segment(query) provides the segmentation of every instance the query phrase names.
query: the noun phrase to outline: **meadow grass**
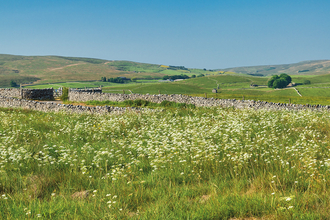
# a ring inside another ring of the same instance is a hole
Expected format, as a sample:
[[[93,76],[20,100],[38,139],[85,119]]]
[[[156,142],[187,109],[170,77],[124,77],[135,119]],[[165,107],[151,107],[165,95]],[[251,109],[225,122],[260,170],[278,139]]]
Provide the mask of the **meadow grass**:
[[[118,115],[98,115],[54,113],[47,113],[24,110],[0,109],[1,122],[0,127],[0,210],[0,218],[5,219],[183,219],[219,219],[242,218],[291,219],[329,219],[330,200],[328,195],[330,158],[329,146],[330,112],[242,110],[227,108],[165,109],[158,111],[138,113],[130,112]]]

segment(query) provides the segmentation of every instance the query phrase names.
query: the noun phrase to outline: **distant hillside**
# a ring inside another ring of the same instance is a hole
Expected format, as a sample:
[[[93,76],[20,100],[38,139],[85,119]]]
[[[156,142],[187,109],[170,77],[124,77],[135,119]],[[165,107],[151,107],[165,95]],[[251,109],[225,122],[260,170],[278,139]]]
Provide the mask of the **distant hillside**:
[[[102,76],[108,78],[122,76],[129,78],[137,77],[138,78],[161,78],[166,75],[186,74],[187,75],[196,75],[201,73],[206,74],[216,74],[214,72],[198,69],[188,69],[184,67],[180,67],[141,63],[126,61],[114,61],[98,59],[74,57],[50,56],[21,56],[0,54],[0,87],[9,87],[11,80],[14,80],[17,84],[24,83],[49,83],[73,81],[77,81],[100,80]]]
[[[306,61],[292,64],[274,65],[255,66],[243,67],[230,68],[224,69],[218,69],[221,71],[227,71],[246,74],[258,76],[265,76],[278,74],[285,73],[293,75],[313,75],[326,74],[330,73],[330,60],[317,60],[315,61]]]

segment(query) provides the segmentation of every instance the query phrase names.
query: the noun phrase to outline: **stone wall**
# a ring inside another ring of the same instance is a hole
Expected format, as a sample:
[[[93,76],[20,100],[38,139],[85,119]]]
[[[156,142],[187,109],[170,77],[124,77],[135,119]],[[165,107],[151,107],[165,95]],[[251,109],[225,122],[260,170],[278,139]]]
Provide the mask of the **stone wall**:
[[[25,99],[36,100],[53,100],[54,98],[54,91],[51,87],[51,89],[20,89],[22,90],[22,94],[21,98]]]
[[[94,92],[94,93],[83,90],[78,91],[76,90],[69,90],[69,100],[74,101],[83,102],[91,100],[106,101],[106,100],[115,101],[135,100],[138,99],[146,100],[151,102],[160,103],[163,101],[168,101],[182,103],[193,104],[198,107],[202,106],[207,107],[232,107],[240,109],[249,108],[255,109],[278,110],[323,110],[330,111],[330,106],[312,105],[289,104],[281,103],[275,103],[262,101],[226,99],[219,99],[187,96],[181,95],[153,95],[131,94],[115,94]],[[35,110],[48,112],[51,111],[55,112],[62,111],[76,113],[90,113],[94,114],[117,113],[121,113],[127,111],[153,111],[139,108],[123,108],[106,106],[88,107],[84,106],[59,104],[51,102],[41,102],[31,101],[23,99],[13,98],[14,97],[21,97],[21,90],[17,89],[0,89],[0,107],[11,108],[19,108]],[[23,95],[28,94],[30,98],[45,99],[50,99],[53,89],[37,90],[30,90],[22,89]]]
[[[102,93],[102,88],[90,88],[86,89],[88,88],[82,89],[72,89],[71,87],[70,91],[74,92],[78,92],[91,93]]]
[[[54,93],[53,89],[21,89],[13,88],[11,89],[0,89],[0,96],[8,97],[19,98],[35,100],[53,100],[54,98]]]
[[[20,89],[11,88],[9,89],[0,89],[0,96],[11,97],[21,98],[21,93]]]
[[[171,95],[154,95],[132,94],[125,94],[103,93],[91,93],[79,91],[69,91],[69,101],[85,102],[90,100],[105,101],[114,101],[121,102],[127,100],[133,100],[140,99],[145,100],[156,103],[160,103],[163,101],[169,101],[173,102],[182,103],[193,104],[198,107],[210,107],[214,106],[225,107],[232,107],[241,109],[246,108],[262,109],[277,110],[292,110],[315,109],[330,109],[330,106],[312,105],[289,104],[283,103],[275,103],[263,101],[243,100],[220,99],[197,97],[187,96],[175,94]]]
[[[63,92],[63,88],[61,87],[58,89],[53,89],[53,94],[54,98],[60,98],[58,97],[62,96]]]
[[[144,109],[137,108],[125,108],[108,106],[104,106],[90,107],[77,105],[63,104],[58,104],[50,101],[48,102],[40,102],[29,100],[20,99],[8,97],[0,96],[0,107],[9,108],[18,108],[48,112],[57,112],[80,113],[98,114],[119,113],[123,113],[129,111],[140,111]],[[149,111],[154,111],[152,110],[146,110]]]

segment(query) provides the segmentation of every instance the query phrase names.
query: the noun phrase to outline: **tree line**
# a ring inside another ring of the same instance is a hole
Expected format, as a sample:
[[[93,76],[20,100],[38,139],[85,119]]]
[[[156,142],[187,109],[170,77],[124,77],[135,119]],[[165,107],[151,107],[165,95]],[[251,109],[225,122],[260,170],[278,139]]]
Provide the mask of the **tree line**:
[[[120,77],[112,78],[108,78],[108,79],[105,77],[101,77],[101,81],[104,82],[120,83],[124,83],[126,81],[130,81],[130,79],[125,78],[125,81],[124,79]]]

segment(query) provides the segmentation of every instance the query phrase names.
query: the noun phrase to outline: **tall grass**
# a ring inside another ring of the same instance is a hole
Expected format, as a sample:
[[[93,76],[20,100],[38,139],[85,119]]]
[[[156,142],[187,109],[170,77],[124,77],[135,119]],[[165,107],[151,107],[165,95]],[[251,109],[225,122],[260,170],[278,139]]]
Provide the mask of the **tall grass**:
[[[84,115],[57,113],[46,113],[22,110],[0,109],[0,198],[0,219],[6,219],[133,219],[219,219],[242,218],[295,219],[329,219],[329,179],[330,155],[329,148],[330,114],[326,112],[263,111],[211,108],[198,108],[194,109],[166,109],[162,111],[137,113],[128,112],[121,115]]]

